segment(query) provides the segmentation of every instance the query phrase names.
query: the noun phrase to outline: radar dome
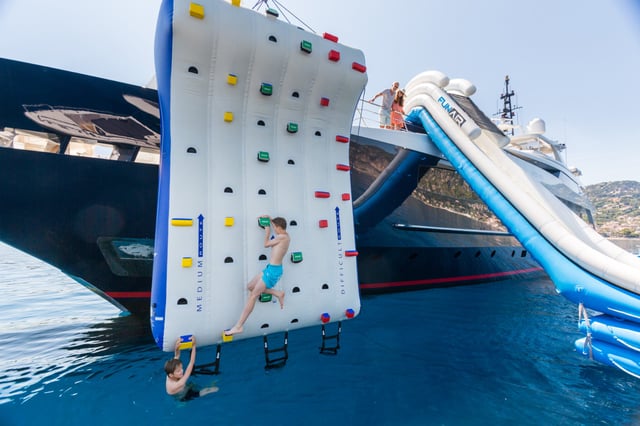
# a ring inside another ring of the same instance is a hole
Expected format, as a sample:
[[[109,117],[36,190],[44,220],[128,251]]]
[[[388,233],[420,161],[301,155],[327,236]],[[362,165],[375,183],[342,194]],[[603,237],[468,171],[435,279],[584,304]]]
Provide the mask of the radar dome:
[[[527,125],[527,131],[528,133],[537,134],[542,134],[546,132],[546,125],[544,121],[540,118],[533,118]]]

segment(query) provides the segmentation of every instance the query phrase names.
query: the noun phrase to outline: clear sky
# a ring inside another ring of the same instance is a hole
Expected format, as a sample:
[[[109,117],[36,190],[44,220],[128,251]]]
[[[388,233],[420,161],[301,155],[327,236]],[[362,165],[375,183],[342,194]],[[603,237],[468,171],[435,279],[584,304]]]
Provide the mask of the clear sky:
[[[329,32],[340,37],[340,42],[364,51],[369,77],[368,98],[398,79],[402,86],[415,75],[425,70],[437,69],[452,77],[461,77],[472,81],[479,89],[473,100],[489,115],[497,112],[506,74],[510,75],[521,125],[538,116],[547,122],[547,136],[567,144],[567,163],[583,170],[583,184],[620,180],[640,180],[640,5],[638,0],[457,0],[406,0],[400,1],[356,0],[280,0],[283,5],[318,33]],[[0,0],[0,56],[61,68],[145,86],[153,75],[153,39],[160,0]],[[242,0],[242,7],[253,7],[257,0]]]

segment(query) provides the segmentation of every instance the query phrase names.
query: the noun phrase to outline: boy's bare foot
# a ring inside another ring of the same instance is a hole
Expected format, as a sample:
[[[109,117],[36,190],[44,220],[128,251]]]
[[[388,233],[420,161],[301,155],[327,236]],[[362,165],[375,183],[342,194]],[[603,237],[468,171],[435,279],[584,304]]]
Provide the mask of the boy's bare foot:
[[[208,394],[211,393],[217,392],[219,389],[218,387],[214,386],[206,388],[200,390],[200,396],[203,396]]]
[[[224,333],[226,336],[230,336],[244,332],[243,331],[243,327],[237,327],[235,326],[230,329],[224,331]]]
[[[274,294],[278,300],[281,308],[282,310],[284,306],[284,302],[285,292],[283,291],[275,291]]]

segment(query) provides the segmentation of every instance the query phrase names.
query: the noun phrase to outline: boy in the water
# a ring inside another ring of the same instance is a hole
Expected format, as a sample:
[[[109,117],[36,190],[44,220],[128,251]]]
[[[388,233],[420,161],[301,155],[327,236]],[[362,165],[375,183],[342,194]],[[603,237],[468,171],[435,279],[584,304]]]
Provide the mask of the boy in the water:
[[[192,344],[190,360],[186,370],[183,370],[183,365],[180,359],[180,337],[176,341],[174,358],[167,361],[164,367],[167,376],[166,381],[166,392],[170,395],[174,396],[181,401],[186,401],[200,396],[219,391],[218,387],[209,387],[198,390],[191,384],[186,384],[193,371],[196,355],[196,341],[195,336],[192,336]]]

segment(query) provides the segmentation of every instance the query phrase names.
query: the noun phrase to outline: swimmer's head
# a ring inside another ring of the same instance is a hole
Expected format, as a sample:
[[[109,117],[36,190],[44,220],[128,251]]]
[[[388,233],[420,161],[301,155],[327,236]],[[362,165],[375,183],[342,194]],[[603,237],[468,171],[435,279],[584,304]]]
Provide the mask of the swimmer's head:
[[[284,218],[280,217],[276,217],[276,218],[271,219],[271,221],[275,227],[276,225],[284,230],[286,230],[287,224],[286,220]]]
[[[176,377],[181,376],[183,375],[179,373],[182,371],[182,363],[179,359],[175,358],[172,358],[165,363],[164,368],[165,372],[168,376],[172,376]]]

